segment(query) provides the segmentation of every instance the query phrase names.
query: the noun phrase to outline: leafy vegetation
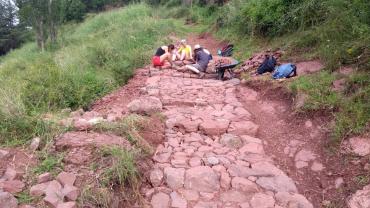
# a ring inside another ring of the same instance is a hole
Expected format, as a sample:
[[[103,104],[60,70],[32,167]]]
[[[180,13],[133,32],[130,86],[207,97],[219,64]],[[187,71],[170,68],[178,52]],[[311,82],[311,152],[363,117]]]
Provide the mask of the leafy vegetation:
[[[90,103],[120,85],[125,83],[133,74],[133,70],[147,63],[155,45],[159,45],[166,41],[166,37],[170,32],[186,31],[179,20],[167,19],[155,19],[152,15],[152,9],[148,6],[140,4],[105,13],[91,16],[84,22],[80,24],[69,24],[62,27],[57,46],[51,50],[40,52],[34,43],[28,43],[20,49],[13,51],[3,58],[0,64],[0,120],[0,143],[4,144],[12,140],[12,144],[22,143],[30,138],[46,134],[54,124],[46,121],[45,115],[54,113],[65,108],[77,109],[81,107],[88,108]]]

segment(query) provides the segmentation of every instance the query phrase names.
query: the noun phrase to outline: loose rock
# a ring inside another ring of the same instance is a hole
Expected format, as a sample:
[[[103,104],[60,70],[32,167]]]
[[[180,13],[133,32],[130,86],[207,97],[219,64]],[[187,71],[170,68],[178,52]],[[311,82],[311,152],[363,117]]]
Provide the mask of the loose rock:
[[[134,113],[145,114],[150,114],[161,111],[162,109],[162,103],[159,98],[153,97],[141,97],[139,98],[134,100],[127,105],[128,108],[130,112]]]
[[[162,182],[163,178],[163,172],[159,169],[154,169],[156,170],[151,171],[150,176],[150,180],[152,184],[155,188],[155,186],[160,186]]]
[[[11,194],[7,192],[4,192],[0,190],[0,207],[5,208],[17,208],[18,206],[18,202],[16,198]]]
[[[219,176],[210,167],[206,166],[197,166],[199,167],[194,167],[189,169],[186,171],[185,188],[190,189],[191,189],[203,192],[214,192],[219,190],[220,188],[220,183]]]
[[[167,194],[160,192],[156,194],[152,197],[151,203],[152,207],[153,208],[168,208],[170,207],[169,203],[170,205],[170,198]]]

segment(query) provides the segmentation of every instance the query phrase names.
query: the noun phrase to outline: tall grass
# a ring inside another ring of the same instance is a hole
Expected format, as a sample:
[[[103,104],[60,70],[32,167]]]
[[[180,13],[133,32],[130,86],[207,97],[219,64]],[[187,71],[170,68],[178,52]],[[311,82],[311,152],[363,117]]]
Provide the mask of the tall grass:
[[[81,24],[66,25],[60,30],[58,46],[49,48],[46,52],[40,52],[34,43],[30,43],[21,48],[10,53],[0,60],[0,144],[9,143],[9,141],[17,141],[21,143],[35,136],[42,134],[39,129],[44,127],[43,114],[57,111],[64,108],[88,108],[90,103],[120,85],[124,84],[132,76],[134,69],[147,64],[156,46],[163,44],[168,34],[180,31],[186,31],[180,21],[171,19],[160,19],[152,15],[152,10],[148,5],[139,4],[108,12],[90,16]]]

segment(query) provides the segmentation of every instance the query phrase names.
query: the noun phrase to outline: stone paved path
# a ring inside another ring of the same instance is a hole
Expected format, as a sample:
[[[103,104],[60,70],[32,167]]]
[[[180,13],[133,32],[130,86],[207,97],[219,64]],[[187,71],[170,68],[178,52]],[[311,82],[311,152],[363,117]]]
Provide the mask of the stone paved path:
[[[174,207],[179,208],[249,208],[276,208],[280,207],[299,208],[309,208],[314,207],[303,195],[299,194],[294,181],[275,165],[272,159],[265,154],[264,141],[256,138],[259,126],[253,122],[253,116],[237,99],[235,90],[240,81],[236,79],[224,82],[208,79],[203,80],[191,78],[189,76],[167,71],[161,72],[153,70],[152,76],[147,79],[145,88],[146,96],[153,96],[159,98],[163,105],[163,114],[167,116],[165,133],[166,139],[164,144],[157,147],[153,160],[155,164],[150,174],[150,180],[153,188],[144,193],[152,208]]]

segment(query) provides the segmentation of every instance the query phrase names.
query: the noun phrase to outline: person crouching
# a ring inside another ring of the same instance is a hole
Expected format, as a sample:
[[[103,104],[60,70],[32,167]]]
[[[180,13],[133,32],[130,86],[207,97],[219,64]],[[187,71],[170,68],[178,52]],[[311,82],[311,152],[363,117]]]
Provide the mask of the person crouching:
[[[162,68],[165,64],[166,61],[168,61],[170,65],[171,68],[172,66],[172,54],[175,48],[173,44],[171,44],[167,46],[162,46],[158,48],[155,54],[152,58],[152,63],[154,67],[160,67]]]
[[[197,74],[199,74],[199,78],[203,78],[205,75],[206,70],[208,66],[210,59],[211,61],[211,56],[209,52],[208,51],[206,52],[199,44],[194,46],[194,59],[196,63],[195,64],[187,65],[185,67],[190,70]]]

